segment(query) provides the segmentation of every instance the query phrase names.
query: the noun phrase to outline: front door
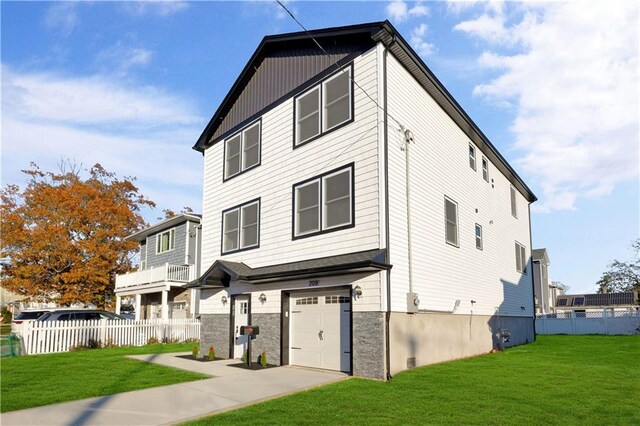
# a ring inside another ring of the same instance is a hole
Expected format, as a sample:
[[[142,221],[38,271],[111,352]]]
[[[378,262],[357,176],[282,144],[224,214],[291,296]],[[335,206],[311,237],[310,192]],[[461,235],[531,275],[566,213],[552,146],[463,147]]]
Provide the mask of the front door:
[[[240,336],[240,327],[249,325],[248,321],[249,319],[249,295],[240,295],[235,297],[234,328],[234,340],[235,344],[234,349],[234,358],[242,358],[247,346],[249,336]]]

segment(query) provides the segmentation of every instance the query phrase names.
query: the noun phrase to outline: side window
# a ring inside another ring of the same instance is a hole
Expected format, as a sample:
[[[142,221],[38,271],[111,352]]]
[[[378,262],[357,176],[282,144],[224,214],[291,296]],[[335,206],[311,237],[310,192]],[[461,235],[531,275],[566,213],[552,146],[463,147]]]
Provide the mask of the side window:
[[[251,248],[258,247],[259,243],[259,220],[260,200],[258,199],[227,210],[223,212],[222,227],[222,254],[226,254],[237,251]]]
[[[471,168],[475,171],[476,169],[476,151],[475,147],[471,144],[469,144],[469,164]]]
[[[158,254],[169,251],[173,250],[175,245],[175,229],[171,229],[156,235],[156,254]]]
[[[483,155],[482,160],[482,171],[483,179],[487,182],[489,182],[489,166],[488,161]]]
[[[344,68],[322,82],[312,87],[294,99],[295,115],[295,146],[301,145],[353,119],[352,113],[353,105],[353,97],[351,80],[352,72],[352,65]]]
[[[475,232],[476,248],[480,250],[483,250],[483,241],[482,226],[478,224],[475,224]]]
[[[517,215],[517,205],[516,190],[512,185],[510,188],[510,197],[511,209],[511,213],[515,218],[519,217]]]
[[[294,203],[294,220],[293,238],[313,235],[323,232],[341,229],[352,226],[354,222],[353,201],[353,164],[345,168],[330,172],[307,181],[294,185],[293,191]]]
[[[224,175],[224,179],[228,179],[252,168],[260,164],[261,152],[261,121],[257,121],[226,139],[224,144],[225,150]]]
[[[516,265],[516,270],[522,274],[526,274],[526,268],[528,261],[526,254],[526,250],[524,246],[516,241],[515,243]]]
[[[457,203],[450,199],[445,196],[445,224],[446,242],[451,245],[458,246],[458,226],[457,207]]]

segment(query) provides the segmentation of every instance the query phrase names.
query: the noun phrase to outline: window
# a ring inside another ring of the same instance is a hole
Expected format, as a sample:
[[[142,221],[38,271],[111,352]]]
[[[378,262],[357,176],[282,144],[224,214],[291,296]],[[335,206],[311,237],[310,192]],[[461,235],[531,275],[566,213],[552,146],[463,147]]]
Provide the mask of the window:
[[[573,300],[573,306],[584,306],[585,304],[585,298],[583,297],[574,297]]]
[[[512,185],[510,188],[511,214],[517,218],[517,206],[516,191],[515,189]]]
[[[157,254],[173,250],[175,242],[175,229],[171,229],[162,233],[161,233],[156,236],[156,254]]]
[[[480,250],[483,250],[483,241],[482,230],[482,226],[478,224],[475,224],[475,232],[476,248]]]
[[[454,246],[458,246],[458,228],[457,207],[457,203],[445,197],[445,214],[446,242]]]
[[[312,235],[327,231],[342,229],[354,225],[353,210],[354,199],[353,194],[353,163],[345,168],[335,170],[301,183],[294,185],[293,189],[294,195],[294,223],[293,238]]]
[[[482,160],[482,171],[483,179],[487,182],[489,182],[489,168],[488,161],[483,155]]]
[[[295,98],[294,104],[295,108],[295,146],[301,145],[339,126],[352,120],[352,108],[353,102],[351,78],[352,68],[346,67],[323,82],[315,86],[303,94]]]
[[[318,304],[318,297],[307,297],[305,298],[300,298],[296,300],[296,305],[309,305]]]
[[[258,121],[225,140],[225,155],[224,178],[227,179],[246,171],[260,164],[261,128],[261,122]]]
[[[325,296],[325,304],[336,304],[340,303],[340,304],[344,303],[348,303],[350,302],[350,298],[345,296],[341,296],[334,295],[330,296]]]
[[[476,151],[474,146],[470,144],[469,145],[469,164],[471,168],[475,171],[476,169]]]
[[[222,254],[226,254],[259,246],[259,218],[260,200],[258,199],[224,211],[223,218]]]
[[[526,254],[526,250],[524,246],[517,242],[515,242],[516,262],[516,270],[522,274],[526,274],[527,259]]]

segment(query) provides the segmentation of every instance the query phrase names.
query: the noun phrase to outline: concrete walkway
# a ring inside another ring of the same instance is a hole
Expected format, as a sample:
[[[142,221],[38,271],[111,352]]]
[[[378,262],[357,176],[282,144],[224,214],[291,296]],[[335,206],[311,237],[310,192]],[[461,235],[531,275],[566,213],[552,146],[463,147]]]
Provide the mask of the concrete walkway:
[[[342,373],[293,367],[282,367],[253,371],[228,366],[240,361],[228,360],[202,363],[176,357],[185,353],[130,356],[133,358],[168,366],[211,375],[216,377],[209,379],[129,392],[5,413],[1,414],[0,421],[3,426],[16,425],[159,425],[170,424],[240,407],[246,405],[348,378]]]

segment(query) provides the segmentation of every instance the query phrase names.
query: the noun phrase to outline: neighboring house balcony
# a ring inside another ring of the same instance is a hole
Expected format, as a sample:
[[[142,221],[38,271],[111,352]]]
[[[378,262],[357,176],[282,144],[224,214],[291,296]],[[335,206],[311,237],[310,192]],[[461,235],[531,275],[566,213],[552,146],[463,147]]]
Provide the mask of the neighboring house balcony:
[[[162,311],[161,318],[169,318],[168,304],[169,294],[172,288],[178,288],[182,287],[187,283],[196,279],[196,265],[177,265],[166,263],[160,266],[128,273],[116,276],[115,292],[116,296],[116,312],[120,312],[120,305],[122,296],[131,295],[135,295],[135,311],[136,319],[140,319],[142,295],[150,293],[161,293],[161,299],[160,306]]]

